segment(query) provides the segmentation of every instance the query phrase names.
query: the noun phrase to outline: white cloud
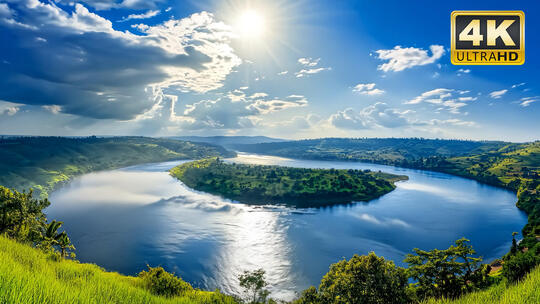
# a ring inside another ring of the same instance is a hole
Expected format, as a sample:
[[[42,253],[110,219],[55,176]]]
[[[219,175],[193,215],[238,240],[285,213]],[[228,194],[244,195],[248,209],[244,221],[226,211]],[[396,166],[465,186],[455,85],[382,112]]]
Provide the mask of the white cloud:
[[[329,67],[317,67],[319,63],[320,59],[320,58],[315,59],[311,58],[299,58],[298,61],[304,68],[294,74],[298,78],[300,78],[305,77],[309,75],[316,74],[325,71],[331,70],[331,68]]]
[[[320,60],[320,58],[315,59],[311,58],[299,58],[298,61],[301,65],[308,67],[312,67],[317,66]]]
[[[451,89],[442,88],[438,88],[433,90],[425,92],[411,100],[404,103],[407,104],[414,104],[427,103],[437,105],[442,109],[447,109],[451,113],[456,114],[460,113],[460,108],[466,106],[468,102],[477,100],[477,97],[463,96],[465,94],[470,93],[467,91],[458,91]],[[462,96],[454,96],[454,93],[456,93]]]
[[[361,83],[356,85],[353,89],[354,92],[365,95],[380,95],[384,93],[385,93],[385,91],[374,87],[377,85],[373,83],[361,84]]]
[[[390,108],[386,103],[378,102],[359,111],[355,111],[351,107],[330,116],[329,122],[336,127],[344,129],[370,129],[376,127],[395,128],[415,123],[406,117],[411,111],[400,111],[394,108]]]
[[[0,17],[3,17],[8,18],[12,17],[12,13],[7,3],[0,3]]]
[[[157,16],[159,13],[160,15],[160,10],[150,10],[146,12],[141,14],[131,14],[126,17],[122,18],[123,19],[119,21],[122,22],[123,22],[135,19],[148,19]]]
[[[444,126],[448,125],[461,126],[471,127],[476,126],[476,123],[471,121],[466,121],[459,119],[454,119],[448,119],[444,120],[434,119],[430,120],[426,123],[427,125],[436,126]]]
[[[133,9],[148,9],[157,7],[158,4],[165,3],[167,0],[83,0],[81,1],[93,7],[97,10],[104,10],[124,8]],[[56,0],[57,2],[61,2],[65,4],[69,4],[74,2],[71,0]]]
[[[311,74],[315,74],[319,73],[323,71],[331,70],[331,68],[327,67],[322,67],[318,68],[308,69],[303,69],[296,73],[295,74],[297,78],[301,78]]]
[[[286,71],[279,72],[278,75],[285,75],[289,72],[285,70]]]
[[[506,93],[507,93],[508,90],[506,89],[502,89],[504,90],[494,91],[490,93],[489,94],[490,97],[494,99],[499,99]]]
[[[523,82],[521,83],[515,84],[510,87],[512,88],[516,88],[524,85],[527,84]]]
[[[58,105],[43,105],[42,108],[52,113],[53,114],[57,114],[62,111],[62,107]]]
[[[533,103],[539,100],[540,96],[533,96],[531,97],[525,97],[520,99],[520,106],[525,107],[527,107]]]
[[[464,74],[468,74],[472,71],[469,69],[458,69],[457,74],[457,76],[460,76]]]
[[[187,130],[207,130],[218,129],[235,130],[247,128],[252,128],[258,125],[263,115],[280,111],[292,108],[305,107],[308,103],[307,99],[301,95],[291,95],[284,98],[270,97],[267,93],[259,92],[247,95],[241,90],[234,90],[214,100],[202,100],[185,106],[184,110],[176,111],[177,101],[176,96],[170,96],[162,93],[156,94],[161,96],[152,110],[138,117],[139,121],[148,128],[171,128]]]
[[[378,69],[385,72],[392,71],[398,72],[416,66],[420,66],[435,63],[440,58],[441,58],[445,51],[443,46],[439,45],[430,45],[431,54],[432,53],[430,57],[427,50],[411,47],[403,48],[399,45],[389,50],[377,50],[376,52],[379,59],[387,62],[378,66]]]
[[[0,109],[0,115],[5,115],[12,116],[16,114],[20,109],[19,107],[14,106],[10,106],[2,109]]]

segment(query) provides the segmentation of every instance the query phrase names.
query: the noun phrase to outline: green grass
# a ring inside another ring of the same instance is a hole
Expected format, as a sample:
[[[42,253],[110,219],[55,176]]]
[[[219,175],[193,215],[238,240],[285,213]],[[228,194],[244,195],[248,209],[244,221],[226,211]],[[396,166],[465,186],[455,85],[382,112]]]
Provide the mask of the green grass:
[[[194,290],[176,298],[166,298],[154,295],[142,287],[142,282],[140,278],[121,275],[117,273],[107,272],[94,264],[84,264],[69,260],[63,260],[57,261],[41,251],[0,236],[0,303],[23,303],[27,304],[36,303],[164,303],[236,303],[233,298],[216,292]]]
[[[437,300],[431,299],[427,301],[423,302],[423,304],[491,304],[506,304],[529,303],[540,303],[540,267],[538,267],[530,273],[520,282],[516,284],[508,285],[504,282],[501,283],[486,290],[470,293],[456,300]]]

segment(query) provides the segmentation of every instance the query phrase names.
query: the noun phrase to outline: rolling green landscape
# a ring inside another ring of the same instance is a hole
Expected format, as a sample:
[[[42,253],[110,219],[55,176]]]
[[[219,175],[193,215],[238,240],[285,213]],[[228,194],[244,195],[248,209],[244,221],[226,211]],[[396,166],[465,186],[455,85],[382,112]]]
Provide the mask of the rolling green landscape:
[[[310,169],[273,166],[249,165],[224,162],[218,158],[210,158],[182,164],[172,169],[171,174],[190,187],[200,191],[221,195],[227,198],[250,204],[262,204],[275,203],[303,207],[315,207],[338,203],[347,203],[355,201],[368,201],[392,191],[395,187],[394,182],[407,179],[407,177],[380,172],[376,172],[356,170]]]
[[[235,154],[219,146],[203,143],[194,143],[168,139],[160,139],[144,137],[112,137],[106,138],[94,137],[76,138],[54,137],[8,137],[0,139],[0,185],[20,190],[33,188],[35,194],[44,197],[59,184],[65,182],[78,175],[95,171],[119,168],[138,164],[183,159],[196,159],[211,156],[231,156]]]
[[[357,170],[312,169],[234,164],[219,159],[235,154],[217,146],[170,140],[133,137],[115,138],[11,138],[1,140],[2,169],[0,183],[14,189],[0,188],[0,277],[0,303],[277,303],[268,296],[263,271],[246,273],[240,280],[249,297],[231,296],[215,291],[202,291],[191,287],[188,283],[159,267],[151,268],[134,277],[106,271],[98,266],[76,262],[76,250],[68,237],[69,231],[62,231],[62,222],[48,219],[42,211],[51,204],[45,197],[58,184],[83,173],[149,162],[191,158],[200,160],[185,163],[172,169],[170,173],[192,188],[255,204],[292,202],[299,207],[313,207],[333,197],[339,202],[372,199],[393,190],[395,182],[407,178],[403,176]],[[393,139],[377,139],[369,152],[364,151],[361,144],[355,148],[355,141],[363,142],[367,139],[343,139],[349,153],[322,143],[317,147],[305,146],[305,141],[299,142],[300,148],[293,142],[248,145],[244,149],[261,153],[299,158],[367,161],[454,174],[516,191],[518,199],[517,206],[528,213],[528,223],[523,230],[523,240],[518,244],[515,238],[508,253],[495,264],[485,265],[466,239],[458,240],[447,249],[415,250],[404,259],[408,266],[404,268],[372,253],[337,262],[331,266],[319,286],[306,289],[291,304],[356,303],[533,303],[540,301],[540,293],[537,287],[540,281],[540,246],[539,238],[540,209],[538,201],[540,152],[540,142],[520,144],[496,142],[447,141],[416,139],[398,139],[396,147],[392,148]],[[31,187],[37,189],[41,196],[17,192]],[[347,153],[356,154],[358,158],[343,159]],[[324,140],[308,141],[313,144]]]

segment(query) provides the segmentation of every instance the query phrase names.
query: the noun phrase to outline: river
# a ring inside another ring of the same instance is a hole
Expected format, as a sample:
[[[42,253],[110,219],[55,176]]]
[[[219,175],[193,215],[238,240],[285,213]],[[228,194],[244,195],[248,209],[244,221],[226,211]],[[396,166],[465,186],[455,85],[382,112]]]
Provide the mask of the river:
[[[516,197],[514,193],[467,179],[441,173],[354,162],[297,160],[239,153],[238,157],[227,160],[242,163],[269,164],[314,168],[345,168],[377,170],[409,176],[409,180],[398,183],[394,191],[367,203],[358,203],[315,209],[297,209],[278,206],[254,207],[190,189],[167,174],[167,170],[183,161],[148,164],[108,171],[85,174],[50,194],[51,205],[46,211],[48,218],[62,220],[76,248],[77,258],[82,262],[94,263],[112,271],[133,275],[146,268],[146,265],[161,266],[179,275],[195,287],[212,290],[218,288],[228,294],[240,294],[237,277],[242,271],[262,268],[266,270],[272,298],[291,299],[300,291],[312,285],[316,286],[331,264],[355,254],[366,254],[371,251],[401,265],[404,257],[416,247],[423,249],[446,248],[459,238],[467,237],[480,255],[489,260],[499,257],[509,249],[512,231],[520,231],[527,220],[526,215],[515,207]]]

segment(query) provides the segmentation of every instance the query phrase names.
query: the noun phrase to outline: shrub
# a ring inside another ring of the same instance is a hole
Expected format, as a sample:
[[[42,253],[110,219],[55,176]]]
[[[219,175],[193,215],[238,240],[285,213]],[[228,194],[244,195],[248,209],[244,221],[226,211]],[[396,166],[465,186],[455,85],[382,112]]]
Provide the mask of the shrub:
[[[519,251],[516,255],[509,256],[503,265],[503,269],[502,274],[507,278],[509,282],[516,282],[521,279],[537,265],[540,264],[540,258],[537,254],[537,252],[540,248],[540,246],[537,245],[528,251],[524,253]]]
[[[152,267],[148,266],[148,271],[140,271],[139,276],[142,280],[144,287],[154,294],[163,296],[168,297],[172,297],[181,295],[188,291],[193,290],[192,286],[188,283],[170,273],[166,272],[162,267]]]

